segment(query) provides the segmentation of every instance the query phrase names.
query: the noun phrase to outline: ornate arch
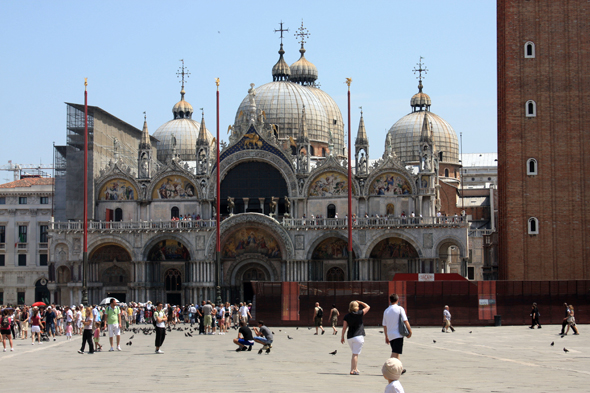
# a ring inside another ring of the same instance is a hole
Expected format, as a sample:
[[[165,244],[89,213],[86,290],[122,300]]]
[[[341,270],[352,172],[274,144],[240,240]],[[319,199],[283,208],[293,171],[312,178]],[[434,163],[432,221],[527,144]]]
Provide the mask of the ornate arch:
[[[138,200],[142,197],[140,194],[141,186],[132,175],[130,171],[126,171],[119,167],[119,164],[115,163],[107,167],[103,173],[101,170],[101,175],[95,182],[96,187],[95,190],[95,201],[99,200],[101,191],[105,185],[109,182],[117,179],[121,179],[125,181],[130,183],[136,190],[136,194],[133,200]]]
[[[365,251],[365,258],[369,259],[372,251],[379,242],[385,239],[393,237],[402,239],[406,241],[412,245],[418,254],[418,258],[423,258],[423,252],[418,243],[415,239],[404,234],[396,230],[384,230],[380,235],[376,237],[370,242]]]
[[[418,192],[416,184],[416,176],[411,175],[407,170],[396,165],[388,165],[386,166],[380,167],[376,170],[372,171],[365,183],[363,191],[363,195],[368,197],[372,195],[370,195],[370,188],[372,184],[378,177],[386,174],[390,172],[393,172],[398,174],[406,180],[409,185],[411,189],[411,195],[416,195]]]
[[[242,150],[230,155],[221,162],[220,167],[220,181],[222,182],[225,177],[229,172],[233,168],[244,162],[255,161],[267,163],[279,171],[283,177],[288,187],[289,196],[297,196],[297,179],[293,171],[293,168],[287,164],[284,160],[272,153],[262,150]],[[215,182],[208,182],[207,199],[212,200],[215,198]]]
[[[195,179],[193,174],[186,169],[182,167],[173,160],[170,163],[157,173],[155,174],[146,190],[146,194],[145,199],[151,201],[155,200],[152,197],[154,189],[159,182],[167,177],[172,176],[179,176],[187,179],[193,187],[195,195],[193,197],[185,198],[188,200],[197,200],[203,198],[198,189],[198,184]]]
[[[111,245],[115,245],[119,246],[129,253],[131,260],[135,260],[135,255],[133,247],[130,243],[123,239],[116,236],[110,235],[102,235],[97,239],[93,240],[88,246],[88,255],[90,256],[97,250],[102,246]]]
[[[237,285],[238,276],[244,273],[250,265],[260,265],[268,272],[269,276],[269,281],[278,281],[280,276],[279,273],[269,259],[264,256],[260,255],[254,255],[250,254],[241,256],[234,261],[230,266],[228,270],[228,276],[230,281],[230,285]]]
[[[220,228],[222,243],[225,238],[235,231],[247,225],[260,227],[274,234],[275,238],[278,242],[281,250],[282,259],[286,260],[290,260],[294,259],[294,247],[291,238],[282,225],[281,225],[274,219],[268,216],[258,213],[242,213],[228,218],[223,221]],[[208,260],[214,260],[216,244],[215,234],[213,231],[208,239],[205,254]]]
[[[332,172],[336,172],[342,175],[350,181],[352,179],[352,192],[353,196],[358,196],[360,188],[356,178],[348,179],[348,174],[347,169],[343,167],[340,163],[334,156],[330,156],[327,160],[322,161],[313,171],[311,171],[304,184],[302,190],[302,196],[307,197],[309,193],[309,189],[311,185],[318,177],[324,173]]]
[[[314,240],[307,252],[306,259],[311,260],[314,251],[319,244],[325,240],[331,238],[338,238],[342,240],[348,241],[348,238],[342,234],[338,232],[329,232],[325,234]],[[360,246],[353,240],[353,251],[357,258],[361,258]]]
[[[464,258],[466,257],[465,246],[464,242],[458,238],[454,236],[447,236],[436,243],[435,249],[436,251],[436,256],[438,259],[439,255],[440,247],[442,247],[445,243],[449,243],[449,246],[454,245],[458,247],[460,252],[460,258]]]
[[[141,261],[147,261],[148,259],[149,253],[154,246],[158,243],[162,241],[169,240],[174,240],[182,243],[187,249],[189,253],[190,260],[194,260],[196,253],[192,246],[192,244],[188,238],[183,235],[176,233],[164,233],[150,239],[144,246],[141,252]],[[216,233],[212,231],[213,235]]]

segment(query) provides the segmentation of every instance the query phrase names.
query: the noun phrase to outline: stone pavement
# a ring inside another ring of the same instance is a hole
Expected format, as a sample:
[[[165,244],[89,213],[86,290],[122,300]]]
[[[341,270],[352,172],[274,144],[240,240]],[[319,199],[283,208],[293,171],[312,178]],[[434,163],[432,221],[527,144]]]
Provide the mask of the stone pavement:
[[[360,376],[348,376],[351,354],[348,344],[340,345],[339,336],[333,336],[327,327],[325,335],[313,336],[314,330],[270,327],[276,334],[271,354],[256,354],[261,345],[256,344],[253,351],[237,353],[231,340],[238,335],[233,329],[226,335],[185,337],[183,333],[176,331],[169,333],[163,346],[164,354],[154,355],[154,335],[135,334],[132,347],[125,345],[132,333],[122,335],[122,352],[108,352],[108,338],[100,337],[105,351],[93,355],[77,354],[82,339],[76,336],[70,343],[60,336],[57,341],[32,346],[29,340],[16,340],[15,352],[0,353],[1,390],[11,389],[52,392],[82,391],[86,392],[105,391],[145,392],[160,391],[253,392],[383,392],[386,382],[381,375],[381,366],[391,353],[379,328],[368,328],[364,347],[359,359]],[[414,336],[405,342],[402,362],[408,371],[400,380],[406,392],[590,392],[590,330],[587,324],[579,326],[581,336],[558,337],[560,326],[546,325],[541,329],[530,330],[525,326],[491,327],[457,327],[456,332],[445,334],[438,328],[414,328]],[[328,354],[336,348],[339,352],[334,356]]]

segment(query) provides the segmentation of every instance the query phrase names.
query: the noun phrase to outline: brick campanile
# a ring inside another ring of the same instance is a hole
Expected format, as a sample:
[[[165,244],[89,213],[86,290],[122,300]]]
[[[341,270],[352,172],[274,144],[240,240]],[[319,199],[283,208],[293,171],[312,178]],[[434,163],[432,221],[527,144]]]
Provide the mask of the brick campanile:
[[[590,2],[576,0],[497,0],[498,101],[499,249],[499,278],[506,280],[535,280],[590,279],[590,33]]]

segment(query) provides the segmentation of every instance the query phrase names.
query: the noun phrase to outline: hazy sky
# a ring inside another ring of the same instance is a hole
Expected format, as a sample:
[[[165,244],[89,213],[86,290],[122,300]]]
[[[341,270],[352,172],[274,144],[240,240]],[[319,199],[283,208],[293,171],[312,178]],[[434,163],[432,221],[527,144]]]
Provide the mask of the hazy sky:
[[[289,65],[299,58],[299,45],[294,35],[302,20],[311,34],[306,45],[306,58],[318,67],[320,87],[336,100],[346,122],[347,110],[345,77],[352,77],[352,129],[354,138],[358,127],[360,105],[363,109],[372,159],[382,155],[386,131],[410,110],[409,102],[419,83],[412,71],[422,55],[429,71],[424,81],[424,90],[432,99],[431,110],[449,122],[458,134],[463,132],[463,152],[496,152],[496,2],[492,0],[446,1],[435,0],[354,2],[350,1],[247,2],[243,1],[2,1],[0,6],[0,167],[9,160],[22,164],[52,164],[52,142],[64,145],[66,137],[66,102],[83,103],[84,77],[88,77],[89,105],[98,106],[141,130],[143,122],[143,111],[147,111],[149,131],[153,134],[159,126],[172,119],[171,108],[179,100],[180,83],[176,75],[182,58],[191,74],[186,85],[186,99],[196,109],[204,107],[207,127],[215,134],[215,77],[221,78],[220,128],[223,140],[227,140],[225,133],[251,82],[259,86],[272,80],[271,69],[278,59],[279,34],[273,32],[282,20],[289,30],[284,39],[285,59]],[[13,178],[9,172],[0,172],[0,183]]]

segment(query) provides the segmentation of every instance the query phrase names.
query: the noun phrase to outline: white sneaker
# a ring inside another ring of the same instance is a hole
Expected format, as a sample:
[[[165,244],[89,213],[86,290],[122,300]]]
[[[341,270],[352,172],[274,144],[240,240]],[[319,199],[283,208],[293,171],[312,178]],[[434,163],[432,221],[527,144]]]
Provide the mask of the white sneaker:
[[[6,348],[5,349],[4,347],[3,352],[6,352]]]
[[[119,351],[123,351],[122,350],[120,346],[117,346],[117,350]]]
[[[43,343],[41,342],[37,343],[40,345]]]
[[[157,350],[156,353],[158,354],[162,354],[165,353],[161,350]]]
[[[11,348],[11,352],[14,351],[14,348]]]
[[[32,342],[32,345],[34,345],[34,342]]]
[[[109,350],[109,352],[115,351],[114,350],[114,349],[112,346]]]

